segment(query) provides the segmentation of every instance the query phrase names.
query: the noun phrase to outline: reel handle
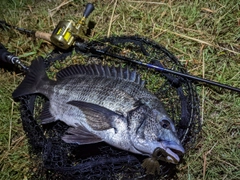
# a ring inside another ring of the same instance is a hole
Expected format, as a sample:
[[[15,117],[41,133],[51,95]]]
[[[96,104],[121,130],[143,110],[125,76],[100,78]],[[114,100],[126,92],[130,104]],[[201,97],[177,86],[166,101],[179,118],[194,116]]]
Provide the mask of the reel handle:
[[[87,18],[92,12],[94,9],[94,7],[92,3],[88,3],[86,6],[85,10],[83,14],[83,17]]]
[[[81,38],[83,35],[83,26],[85,25],[85,21],[86,19],[91,13],[94,9],[94,8],[93,4],[89,3],[86,6],[83,16],[83,17],[76,25],[72,20],[66,21],[60,21],[57,26],[54,30],[50,37],[51,42],[61,49],[67,49],[74,45],[76,43],[76,39],[79,38]]]

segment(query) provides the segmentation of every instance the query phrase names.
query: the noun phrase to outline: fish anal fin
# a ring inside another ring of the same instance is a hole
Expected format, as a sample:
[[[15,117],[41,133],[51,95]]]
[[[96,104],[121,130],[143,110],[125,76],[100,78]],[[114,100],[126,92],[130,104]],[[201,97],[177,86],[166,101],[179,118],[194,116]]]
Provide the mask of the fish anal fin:
[[[82,145],[86,144],[90,144],[97,143],[102,141],[102,139],[96,135],[90,132],[85,128],[81,126],[79,126],[75,128],[69,128],[66,133],[61,139],[67,143],[72,143]]]
[[[108,109],[98,105],[90,103],[79,101],[71,101],[67,103],[77,107],[81,110],[82,110],[86,117],[88,125],[94,130],[100,131],[101,130],[106,130],[112,128],[114,128],[112,124],[112,120],[114,116],[118,116],[118,114]]]
[[[50,106],[50,102],[46,102],[44,105],[42,112],[39,118],[42,120],[42,124],[47,124],[55,121],[55,119],[50,112],[50,108],[49,110]]]

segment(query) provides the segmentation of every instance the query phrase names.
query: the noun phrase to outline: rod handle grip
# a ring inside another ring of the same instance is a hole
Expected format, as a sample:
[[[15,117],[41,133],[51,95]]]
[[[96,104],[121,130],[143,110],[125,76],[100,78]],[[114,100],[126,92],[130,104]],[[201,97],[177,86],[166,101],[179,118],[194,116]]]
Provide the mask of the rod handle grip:
[[[40,32],[41,31],[36,31],[35,33],[35,37],[38,38],[45,40],[49,42],[51,42],[51,38],[50,40],[51,34],[50,33]]]
[[[6,62],[7,63],[11,63],[11,62],[8,57],[13,55],[9,52],[7,50],[4,45],[0,43],[0,61]]]

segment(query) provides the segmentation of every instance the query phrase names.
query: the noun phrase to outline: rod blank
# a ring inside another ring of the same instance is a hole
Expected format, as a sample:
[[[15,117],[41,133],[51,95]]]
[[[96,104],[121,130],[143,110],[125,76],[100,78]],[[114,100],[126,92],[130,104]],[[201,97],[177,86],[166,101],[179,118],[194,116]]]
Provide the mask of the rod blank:
[[[216,86],[230,90],[240,93],[240,89],[235,87],[229,86],[225,84],[224,84],[209,80],[187,74],[182,73],[177,71],[175,71],[158,66],[151,64],[146,63],[136,60],[126,57],[125,57],[118,55],[110,53],[109,53],[106,51],[99,50],[92,48],[90,48],[90,50],[91,52],[100,54],[109,56],[115,58],[130,62],[140,65],[150,68],[166,73],[168,73],[180,76],[186,78],[196,81],[202,82]]]

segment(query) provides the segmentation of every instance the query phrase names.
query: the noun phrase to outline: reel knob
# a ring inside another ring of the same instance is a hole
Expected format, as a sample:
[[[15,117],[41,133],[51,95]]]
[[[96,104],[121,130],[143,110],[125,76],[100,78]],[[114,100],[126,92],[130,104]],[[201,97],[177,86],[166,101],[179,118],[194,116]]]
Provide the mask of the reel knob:
[[[86,5],[86,6],[85,10],[83,14],[83,17],[87,18],[92,12],[94,9],[94,8],[93,4],[89,3]]]

